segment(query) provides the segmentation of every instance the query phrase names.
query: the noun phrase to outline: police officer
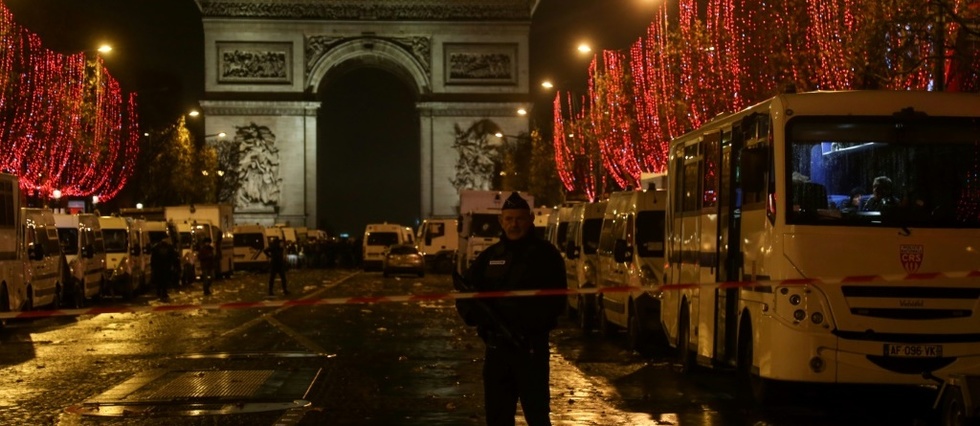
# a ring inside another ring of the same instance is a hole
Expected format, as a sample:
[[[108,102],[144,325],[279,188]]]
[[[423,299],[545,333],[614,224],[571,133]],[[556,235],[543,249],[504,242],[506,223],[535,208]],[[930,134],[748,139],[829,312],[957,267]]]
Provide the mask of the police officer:
[[[175,277],[179,262],[179,256],[176,250],[170,241],[170,237],[165,237],[153,247],[151,255],[151,280],[156,288],[158,297],[163,301],[169,301],[168,287]]]
[[[467,325],[475,325],[486,346],[483,374],[487,425],[515,425],[516,403],[520,401],[528,426],[550,425],[549,350],[549,332],[557,326],[557,318],[564,309],[564,296],[515,297],[494,299],[459,299],[456,307]],[[533,234],[533,216],[529,204],[515,191],[503,204],[499,220],[503,234],[501,240],[481,253],[473,263],[462,281],[468,290],[485,291],[551,289],[566,289],[566,278],[563,259],[555,247]]]

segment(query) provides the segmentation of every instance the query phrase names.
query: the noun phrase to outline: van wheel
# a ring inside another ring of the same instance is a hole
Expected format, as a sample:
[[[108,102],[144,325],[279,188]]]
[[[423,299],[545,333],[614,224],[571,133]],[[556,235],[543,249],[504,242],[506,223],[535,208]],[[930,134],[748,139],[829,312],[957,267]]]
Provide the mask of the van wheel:
[[[8,290],[5,282],[0,289],[0,312],[10,312],[10,306]]]
[[[62,297],[63,291],[63,287],[60,282],[56,284],[55,291],[53,299],[51,305],[51,309],[56,310],[61,309],[63,302]]]
[[[134,296],[135,290],[134,285],[135,287],[135,281],[131,275],[125,284],[123,291],[123,300],[131,300]]]
[[[33,310],[34,306],[34,301],[33,290],[32,286],[28,286],[26,290],[26,299],[23,303],[22,308],[21,306],[21,311],[29,311]]]
[[[590,299],[580,294],[577,298],[577,305],[576,309],[578,317],[578,324],[583,331],[588,332],[594,328],[595,324],[595,304],[591,301],[595,299]]]
[[[64,299],[66,300],[70,300],[70,305],[72,308],[79,309],[84,307],[85,301],[85,296],[84,289],[83,285],[79,282],[72,280],[72,284],[68,290],[70,297]]]
[[[609,321],[607,316],[606,311],[600,298],[600,301],[597,305],[597,326],[599,330],[601,336],[608,338],[608,337],[612,337],[615,333],[615,326]]]
[[[652,351],[651,344],[651,332],[644,329],[641,320],[634,303],[631,302],[628,314],[627,340],[629,348],[645,356],[650,355]]]

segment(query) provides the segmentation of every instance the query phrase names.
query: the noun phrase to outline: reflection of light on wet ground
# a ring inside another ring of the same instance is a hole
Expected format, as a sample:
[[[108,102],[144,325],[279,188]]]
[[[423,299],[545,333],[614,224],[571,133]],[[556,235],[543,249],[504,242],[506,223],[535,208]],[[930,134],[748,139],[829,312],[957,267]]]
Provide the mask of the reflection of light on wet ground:
[[[567,360],[560,354],[553,351],[551,357],[552,421],[555,426],[633,426],[656,425],[678,425],[677,414],[660,414],[655,418],[647,413],[633,413],[621,411],[613,403],[621,399],[615,387],[602,378],[595,376],[588,376],[572,363]],[[526,425],[520,414],[517,425]]]

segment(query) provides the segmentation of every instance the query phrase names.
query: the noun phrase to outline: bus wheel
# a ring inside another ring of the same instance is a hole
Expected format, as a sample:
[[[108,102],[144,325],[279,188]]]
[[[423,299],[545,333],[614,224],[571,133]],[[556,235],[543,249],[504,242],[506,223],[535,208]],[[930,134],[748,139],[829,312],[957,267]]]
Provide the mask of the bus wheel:
[[[737,371],[739,384],[744,389],[739,394],[748,396],[752,399],[749,402],[759,405],[763,405],[771,402],[775,402],[775,389],[776,383],[768,379],[763,378],[753,372],[752,370],[754,351],[752,340],[752,330],[746,321],[740,326],[738,338],[737,355]]]
[[[676,357],[682,373],[690,373],[696,368],[696,355],[692,349],[690,343],[690,325],[688,309],[685,304],[682,308],[679,319],[678,330],[678,339],[676,349]]]
[[[576,300],[576,308],[578,319],[578,324],[582,330],[586,332],[591,331],[594,327],[595,309],[592,300],[583,295],[579,295]]]
[[[962,389],[958,386],[948,386],[944,392],[942,398],[940,415],[941,417],[940,426],[947,426],[975,425],[979,423],[975,418],[968,417],[967,409],[964,400]]]

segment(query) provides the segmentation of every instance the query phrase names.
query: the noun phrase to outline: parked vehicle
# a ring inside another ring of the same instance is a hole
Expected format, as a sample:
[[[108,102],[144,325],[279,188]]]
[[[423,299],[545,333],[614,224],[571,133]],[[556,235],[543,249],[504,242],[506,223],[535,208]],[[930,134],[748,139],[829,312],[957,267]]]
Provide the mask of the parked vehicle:
[[[551,212],[545,234],[547,238],[555,247],[564,252],[567,245],[567,239],[569,224],[573,216],[572,213],[575,206],[583,203],[580,201],[573,201],[564,203]]]
[[[425,273],[425,260],[423,254],[419,251],[417,247],[411,244],[396,244],[388,247],[384,254],[382,269],[383,277],[388,277],[394,274],[401,273],[409,273],[417,275],[419,277],[423,277]]]
[[[436,272],[448,273],[453,270],[456,253],[459,241],[458,236],[458,220],[454,218],[428,218],[418,227],[417,245],[424,257],[428,268]]]
[[[597,287],[599,282],[598,251],[600,237],[607,201],[600,201],[593,203],[578,203],[573,206],[570,213],[567,240],[564,248],[567,282],[568,288],[572,290],[593,289]],[[570,313],[577,317],[580,326],[585,330],[590,330],[594,325],[597,313],[596,294],[568,294],[568,306]]]
[[[629,347],[636,350],[648,350],[656,333],[660,332],[660,302],[658,285],[663,283],[664,265],[666,191],[655,191],[644,190],[616,192],[610,194],[604,214],[597,253],[600,287],[631,287],[637,290],[630,292],[605,292],[598,299],[597,324],[601,332],[608,333],[618,329],[627,329]]]
[[[268,247],[268,243],[265,237],[265,227],[260,225],[238,225],[233,228],[235,270],[252,269],[259,269],[264,270],[268,268],[269,260],[264,251]]]
[[[363,257],[363,267],[365,271],[372,270],[383,270],[384,254],[388,247],[392,245],[411,244],[410,231],[407,236],[403,225],[395,224],[383,223],[381,224],[370,224],[366,226],[362,245]]]
[[[67,291],[64,287],[64,259],[59,246],[53,216],[49,210],[22,207],[22,202],[18,178],[13,175],[0,173],[0,312],[29,310],[43,306],[51,306],[56,308],[62,305]]]
[[[151,253],[156,244],[166,238],[171,238],[171,243],[176,245],[175,232],[166,221],[156,220],[144,220],[139,230],[141,235],[140,239],[142,243],[142,250],[144,254],[145,265],[144,270],[146,271],[145,278],[147,282],[152,282],[152,275],[153,273],[151,263],[152,257]]]
[[[103,235],[98,217],[89,213],[78,213],[74,214],[53,214],[62,251],[65,256],[71,278],[83,291],[84,299],[99,299],[106,291],[106,254]]]
[[[459,273],[463,274],[481,252],[498,241],[502,233],[499,221],[500,210],[508,194],[498,191],[475,190],[463,189],[460,193],[460,200],[459,239],[456,263],[456,268]],[[534,198],[531,194],[519,193],[533,209],[534,203]]]
[[[106,258],[106,289],[108,293],[121,295],[127,299],[132,298],[139,289],[140,282],[145,281],[143,277],[142,260],[143,254],[140,242],[140,234],[138,229],[134,229],[132,219],[115,216],[100,216],[98,220],[101,228],[105,244]]]
[[[202,274],[197,260],[195,251],[199,243],[206,237],[211,239],[215,249],[216,262],[213,277],[230,277],[234,270],[234,240],[232,232],[234,215],[232,205],[208,204],[192,205],[165,207],[165,217],[177,230],[177,241],[175,242],[181,253],[182,269],[182,281],[186,284],[192,281]]]
[[[935,385],[934,377],[947,380],[939,405],[954,408],[943,417],[961,425],[977,412],[963,402],[977,400],[976,383],[966,387],[958,378],[980,374],[980,310],[976,310],[980,280],[960,272],[977,270],[980,217],[977,213],[977,160],[980,156],[980,98],[974,93],[895,91],[847,91],[781,94],[735,113],[721,116],[669,143],[667,246],[668,282],[679,286],[663,293],[662,319],[670,344],[676,347],[680,366],[735,369],[746,393],[761,402],[781,393],[782,383],[867,384],[920,386]],[[887,176],[899,202],[880,209],[850,209],[845,204],[856,185],[870,192],[880,176]]]
[[[542,239],[546,239],[547,228],[550,216],[554,209],[550,207],[539,207],[533,209],[534,221],[533,220],[534,228],[534,232],[537,237]]]

